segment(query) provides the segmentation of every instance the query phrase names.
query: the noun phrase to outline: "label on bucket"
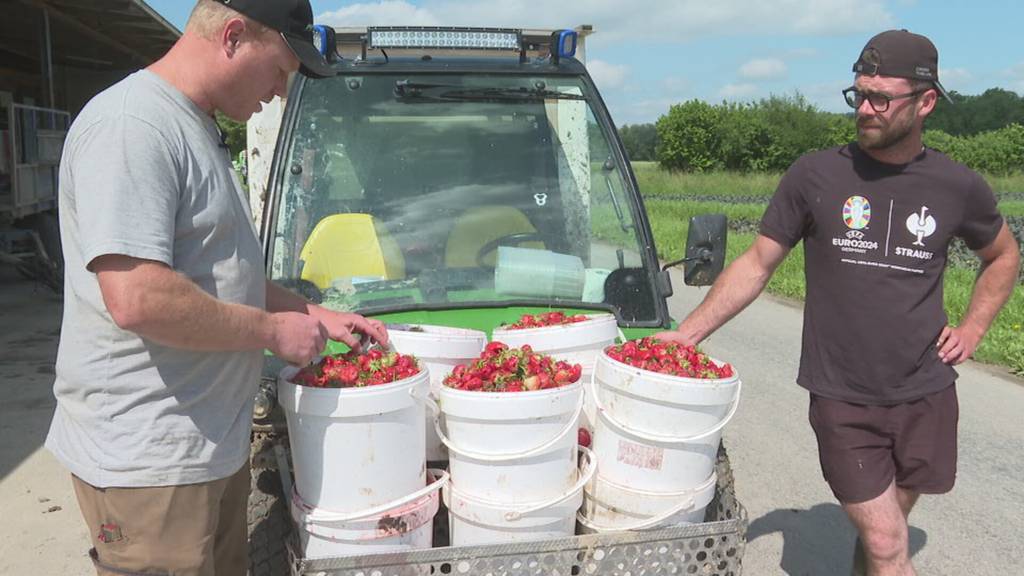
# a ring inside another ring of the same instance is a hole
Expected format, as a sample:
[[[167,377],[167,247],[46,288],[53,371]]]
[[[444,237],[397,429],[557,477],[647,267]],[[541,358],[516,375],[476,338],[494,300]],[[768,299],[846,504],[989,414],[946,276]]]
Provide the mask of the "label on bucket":
[[[664,449],[659,447],[647,446],[620,439],[618,445],[617,461],[627,465],[645,469],[656,470],[661,470],[664,457]]]

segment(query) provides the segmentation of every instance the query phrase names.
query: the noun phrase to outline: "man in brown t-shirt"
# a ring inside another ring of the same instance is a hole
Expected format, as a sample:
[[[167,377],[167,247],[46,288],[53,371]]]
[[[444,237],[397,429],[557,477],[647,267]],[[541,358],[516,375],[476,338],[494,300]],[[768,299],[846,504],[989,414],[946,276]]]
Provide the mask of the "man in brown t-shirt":
[[[872,37],[854,65],[855,84],[843,94],[857,115],[857,143],[804,155],[785,174],[764,216],[754,245],[726,269],[700,306],[675,330],[658,336],[691,345],[701,341],[753,301],[791,249],[803,239],[807,293],[798,384],[810,390],[810,420],[818,440],[821,466],[826,480],[860,534],[870,575],[914,575],[908,552],[907,516],[920,493],[943,493],[952,489],[956,470],[956,432],[958,413],[954,366],[970,357],[1014,287],[1019,269],[1019,249],[997,209],[993,193],[979,174],[922,145],[923,123],[945,92],[937,79],[937,50],[926,37],[895,29]],[[961,237],[983,262],[967,313],[959,326],[949,326],[943,306],[942,283],[949,242]]]

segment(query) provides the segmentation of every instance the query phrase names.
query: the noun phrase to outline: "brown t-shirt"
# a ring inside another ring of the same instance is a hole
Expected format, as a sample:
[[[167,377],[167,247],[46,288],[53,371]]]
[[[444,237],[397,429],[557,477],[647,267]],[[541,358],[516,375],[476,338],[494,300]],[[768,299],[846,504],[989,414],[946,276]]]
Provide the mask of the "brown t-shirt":
[[[882,405],[909,401],[942,389],[956,381],[956,370],[939,360],[935,343],[947,321],[943,303],[943,276],[950,240],[960,236],[972,250],[990,245],[1003,224],[992,190],[977,173],[928,148],[906,165],[881,164],[852,144],[802,156],[785,174],[761,222],[760,233],[790,248],[804,239],[807,293],[798,384],[819,395],[854,403]]]

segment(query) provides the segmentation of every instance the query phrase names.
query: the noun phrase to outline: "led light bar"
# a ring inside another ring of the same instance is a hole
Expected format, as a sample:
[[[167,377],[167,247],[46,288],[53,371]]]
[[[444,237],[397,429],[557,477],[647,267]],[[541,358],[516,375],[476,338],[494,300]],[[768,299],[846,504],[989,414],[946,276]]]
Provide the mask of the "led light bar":
[[[430,48],[453,49],[521,51],[521,31],[514,29],[482,28],[422,27],[370,27],[367,31],[367,46],[374,49],[421,49]]]

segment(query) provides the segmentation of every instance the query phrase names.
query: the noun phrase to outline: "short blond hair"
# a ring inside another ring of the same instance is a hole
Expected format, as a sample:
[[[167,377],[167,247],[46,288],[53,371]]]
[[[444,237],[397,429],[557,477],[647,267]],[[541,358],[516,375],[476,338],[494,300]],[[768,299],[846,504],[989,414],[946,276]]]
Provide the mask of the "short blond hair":
[[[251,19],[216,0],[199,0],[193,9],[186,25],[186,29],[208,40],[215,39],[227,22],[234,18],[241,18],[247,24],[247,30],[251,31],[257,39],[262,39],[270,29],[262,24]]]

